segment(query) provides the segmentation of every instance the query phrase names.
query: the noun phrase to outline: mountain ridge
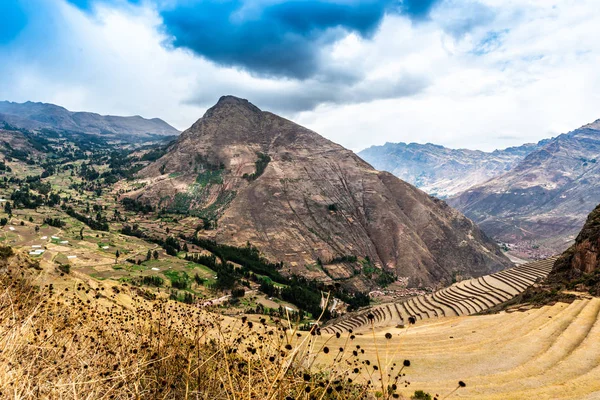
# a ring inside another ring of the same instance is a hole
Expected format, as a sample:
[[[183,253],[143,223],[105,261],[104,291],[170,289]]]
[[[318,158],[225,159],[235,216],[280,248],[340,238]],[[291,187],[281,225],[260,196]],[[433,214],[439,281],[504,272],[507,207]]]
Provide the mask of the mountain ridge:
[[[352,152],[312,131],[269,112],[262,111],[248,101],[231,96],[224,96],[170,146],[165,155],[140,172],[137,189],[129,188],[125,196],[170,210],[189,211],[213,222],[216,229],[200,233],[219,242],[240,246],[250,242],[273,261],[284,261],[290,272],[325,281],[348,283],[361,290],[368,289],[369,282],[363,273],[371,268],[393,272],[414,286],[438,284],[452,279],[453,274],[478,275],[511,265],[493,242],[466,218],[440,201],[385,172],[379,172]],[[353,255],[362,261],[347,263],[330,261]]]
[[[6,101],[0,101],[0,121],[21,129],[54,129],[79,132],[98,135],[113,136],[132,136],[136,137],[167,136],[179,135],[179,131],[160,118],[147,119],[138,115],[125,117],[99,114],[91,112],[72,112],[61,106],[49,103],[33,102],[18,103]]]
[[[547,253],[555,253],[563,251],[577,235],[588,214],[595,207],[600,197],[600,119],[572,131],[555,137],[527,156],[511,170],[484,183],[475,186],[460,194],[448,199],[448,203],[456,207],[479,224],[490,235],[505,242],[534,241],[547,247]]]
[[[389,171],[398,177],[437,197],[446,198],[466,190],[470,187],[484,182],[509,170],[513,167],[528,154],[533,151],[545,141],[541,141],[537,144],[530,143],[490,152],[466,149],[454,149],[431,143],[422,144],[416,143],[387,143],[381,146],[372,146],[357,153],[377,169]]]

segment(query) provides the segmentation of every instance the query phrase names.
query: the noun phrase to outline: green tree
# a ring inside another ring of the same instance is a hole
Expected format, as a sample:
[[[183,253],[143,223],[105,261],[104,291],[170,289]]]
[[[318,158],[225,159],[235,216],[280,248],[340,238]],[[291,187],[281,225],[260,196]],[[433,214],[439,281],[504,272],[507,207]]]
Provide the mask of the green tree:
[[[153,255],[154,259],[157,260],[159,256],[159,254],[157,250],[154,250]]]

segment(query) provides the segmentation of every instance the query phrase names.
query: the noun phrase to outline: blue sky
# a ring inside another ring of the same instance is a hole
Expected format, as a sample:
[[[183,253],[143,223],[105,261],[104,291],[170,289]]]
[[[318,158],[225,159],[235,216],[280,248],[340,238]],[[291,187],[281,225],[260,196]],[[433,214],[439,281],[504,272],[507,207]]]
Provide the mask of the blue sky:
[[[0,100],[53,102],[74,110],[88,110],[107,114],[157,116],[184,130],[223,94],[238,95],[311,128],[354,151],[374,144],[403,141],[433,142],[453,147],[492,149],[533,141],[575,128],[600,117],[600,79],[597,71],[600,60],[600,12],[595,0],[417,0],[387,1],[165,0],[1,0],[0,5]]]

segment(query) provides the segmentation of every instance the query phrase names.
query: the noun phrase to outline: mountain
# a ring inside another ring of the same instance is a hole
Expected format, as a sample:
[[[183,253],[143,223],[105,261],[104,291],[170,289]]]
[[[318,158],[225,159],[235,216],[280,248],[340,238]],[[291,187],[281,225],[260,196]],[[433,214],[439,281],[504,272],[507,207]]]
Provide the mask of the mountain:
[[[118,137],[131,137],[174,136],[180,134],[177,130],[164,121],[158,118],[146,119],[139,116],[124,117],[114,116],[105,116],[88,112],[72,112],[62,107],[53,104],[29,102],[23,103],[17,103],[5,101],[0,101],[0,124],[4,122],[10,126],[24,129],[33,130],[44,128]]]
[[[484,182],[508,171],[514,167],[530,153],[541,146],[543,142],[539,144],[525,144],[521,146],[487,152],[464,149],[451,149],[434,144],[400,143],[387,143],[382,146],[373,146],[361,151],[357,154],[379,170],[389,171],[399,178],[408,182],[436,197],[445,198],[464,191],[473,186]]]
[[[479,276],[511,265],[498,248],[476,225],[452,208],[389,173],[376,170],[352,152],[295,123],[260,109],[245,100],[225,95],[171,145],[166,154],[140,172],[139,180],[127,189],[125,196],[173,211],[188,212],[205,218],[214,230],[201,231],[201,235],[213,238],[220,243],[243,246],[250,242],[270,260],[284,262],[286,271],[325,281],[336,281],[364,290],[373,282],[366,277],[382,269],[404,278],[412,286],[434,285],[451,281],[454,276]]]
[[[551,282],[575,282],[579,279],[586,287],[586,289],[592,291],[595,295],[600,295],[600,204],[589,215],[583,228],[577,237],[574,244],[562,254],[560,258],[555,262],[553,269],[548,279]],[[581,280],[581,278],[586,276],[591,278]]]
[[[510,171],[472,188],[448,200],[450,204],[462,211],[481,226],[484,231],[496,239],[510,243],[517,243],[525,241],[534,241],[534,246],[545,246],[548,255],[562,251],[570,244],[583,224],[588,213],[593,209],[600,198],[600,119],[566,134],[561,134],[527,156]]]

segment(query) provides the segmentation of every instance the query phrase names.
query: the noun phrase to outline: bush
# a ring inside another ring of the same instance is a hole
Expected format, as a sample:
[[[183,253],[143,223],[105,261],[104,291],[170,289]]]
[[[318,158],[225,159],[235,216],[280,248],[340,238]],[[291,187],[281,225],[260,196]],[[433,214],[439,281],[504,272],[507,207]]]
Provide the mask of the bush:
[[[13,256],[14,253],[12,247],[8,246],[0,246],[0,259],[5,260],[12,256]]]
[[[418,391],[415,391],[413,396],[411,396],[411,399],[418,400],[432,400],[432,396],[428,393],[425,392],[421,390],[416,390]]]
[[[70,272],[70,265],[68,264],[59,264],[58,267],[58,269],[62,272],[66,274],[69,274]]]

